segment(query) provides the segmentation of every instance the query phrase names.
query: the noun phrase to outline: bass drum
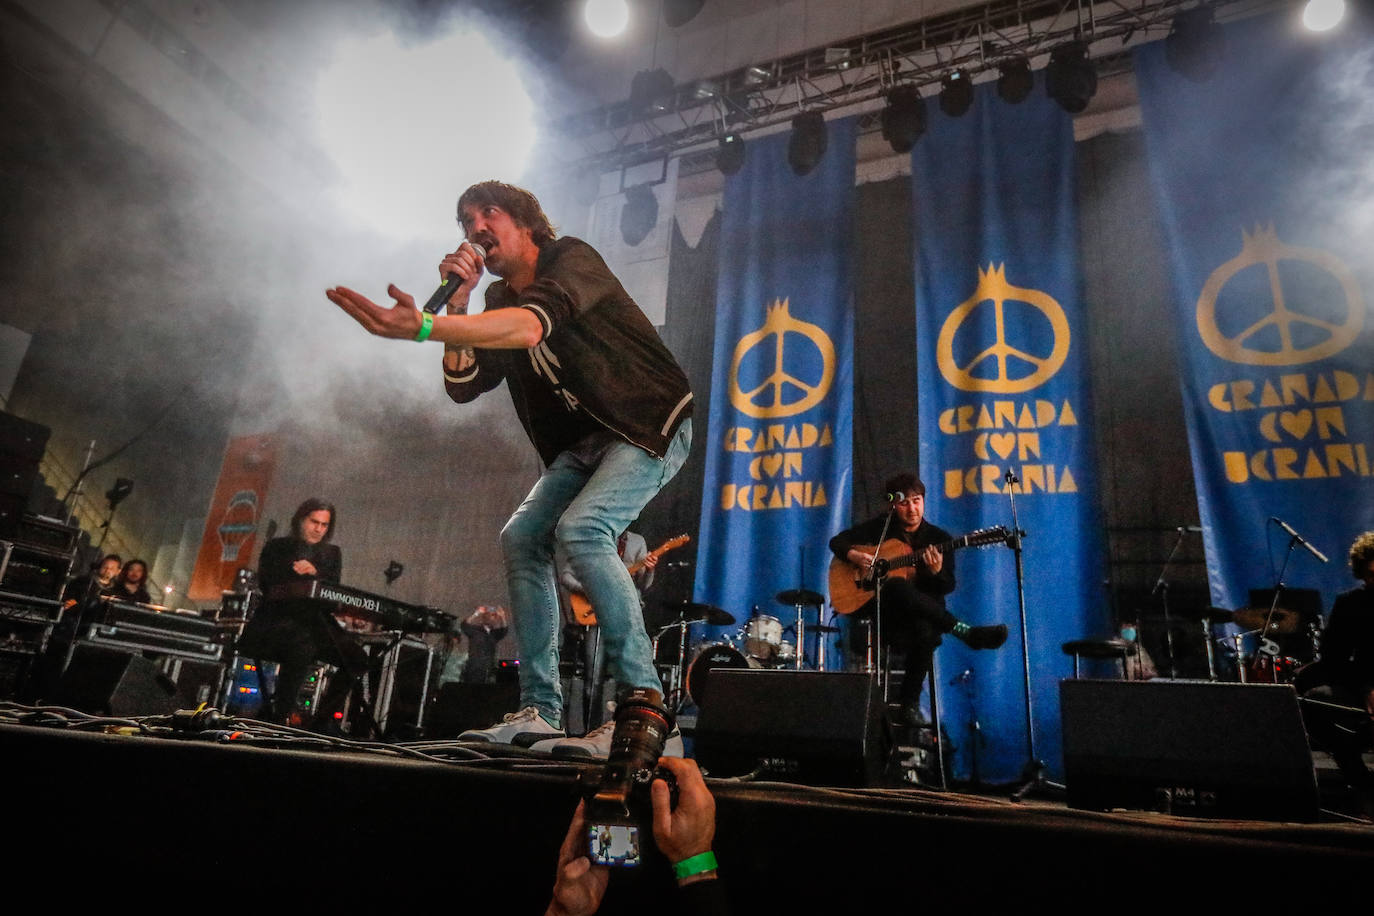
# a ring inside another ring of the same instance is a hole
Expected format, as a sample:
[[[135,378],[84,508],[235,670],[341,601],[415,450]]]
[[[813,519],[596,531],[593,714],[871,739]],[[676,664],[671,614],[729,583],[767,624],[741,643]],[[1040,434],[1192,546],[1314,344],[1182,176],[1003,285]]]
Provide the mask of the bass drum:
[[[687,693],[699,708],[703,704],[708,688],[711,671],[720,668],[761,668],[760,662],[743,654],[737,649],[727,643],[715,643],[704,647],[698,652],[689,666],[686,681]]]

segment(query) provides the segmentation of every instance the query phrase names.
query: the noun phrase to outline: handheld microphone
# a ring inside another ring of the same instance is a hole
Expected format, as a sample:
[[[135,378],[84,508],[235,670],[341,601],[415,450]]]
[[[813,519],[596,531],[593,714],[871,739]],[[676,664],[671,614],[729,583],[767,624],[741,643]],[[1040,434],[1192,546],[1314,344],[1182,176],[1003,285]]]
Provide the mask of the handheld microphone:
[[[423,311],[436,315],[445,305],[462,282],[456,273],[450,272],[422,308]],[[479,243],[467,242],[480,259],[485,259],[486,251]]]

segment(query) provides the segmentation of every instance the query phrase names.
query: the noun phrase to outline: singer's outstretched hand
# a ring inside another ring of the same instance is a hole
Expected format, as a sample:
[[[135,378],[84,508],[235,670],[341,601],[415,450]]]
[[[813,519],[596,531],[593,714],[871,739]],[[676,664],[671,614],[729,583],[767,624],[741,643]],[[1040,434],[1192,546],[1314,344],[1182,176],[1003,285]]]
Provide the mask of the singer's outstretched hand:
[[[414,339],[421,326],[421,315],[415,306],[413,297],[391,284],[386,291],[395,301],[395,305],[389,308],[378,305],[356,291],[340,286],[326,291],[327,298],[351,316],[370,333],[381,337],[399,339]]]

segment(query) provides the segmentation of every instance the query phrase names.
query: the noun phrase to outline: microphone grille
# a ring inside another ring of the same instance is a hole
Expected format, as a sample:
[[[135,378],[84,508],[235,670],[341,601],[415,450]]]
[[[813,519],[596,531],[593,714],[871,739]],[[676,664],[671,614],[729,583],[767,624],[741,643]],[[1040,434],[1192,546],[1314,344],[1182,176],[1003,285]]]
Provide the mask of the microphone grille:
[[[475,242],[468,241],[468,244],[480,258],[485,259],[487,253],[483,246]]]

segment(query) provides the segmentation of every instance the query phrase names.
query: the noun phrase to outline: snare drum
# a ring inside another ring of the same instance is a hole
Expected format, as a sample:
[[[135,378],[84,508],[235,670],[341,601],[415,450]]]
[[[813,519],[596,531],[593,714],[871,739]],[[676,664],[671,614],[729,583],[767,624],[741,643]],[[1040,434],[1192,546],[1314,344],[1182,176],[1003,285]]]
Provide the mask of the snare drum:
[[[726,643],[715,643],[704,647],[697,654],[689,666],[686,681],[687,693],[698,706],[702,705],[709,681],[711,671],[718,668],[761,668],[760,662],[753,658],[746,656],[737,649]]]
[[[796,660],[796,648],[794,643],[789,640],[783,640],[780,645],[776,658],[774,660],[774,666],[778,668],[791,668],[795,666]]]
[[[745,646],[749,655],[764,662],[771,661],[777,654],[781,645],[783,628],[779,619],[766,615],[760,615],[749,620],[745,629]]]

